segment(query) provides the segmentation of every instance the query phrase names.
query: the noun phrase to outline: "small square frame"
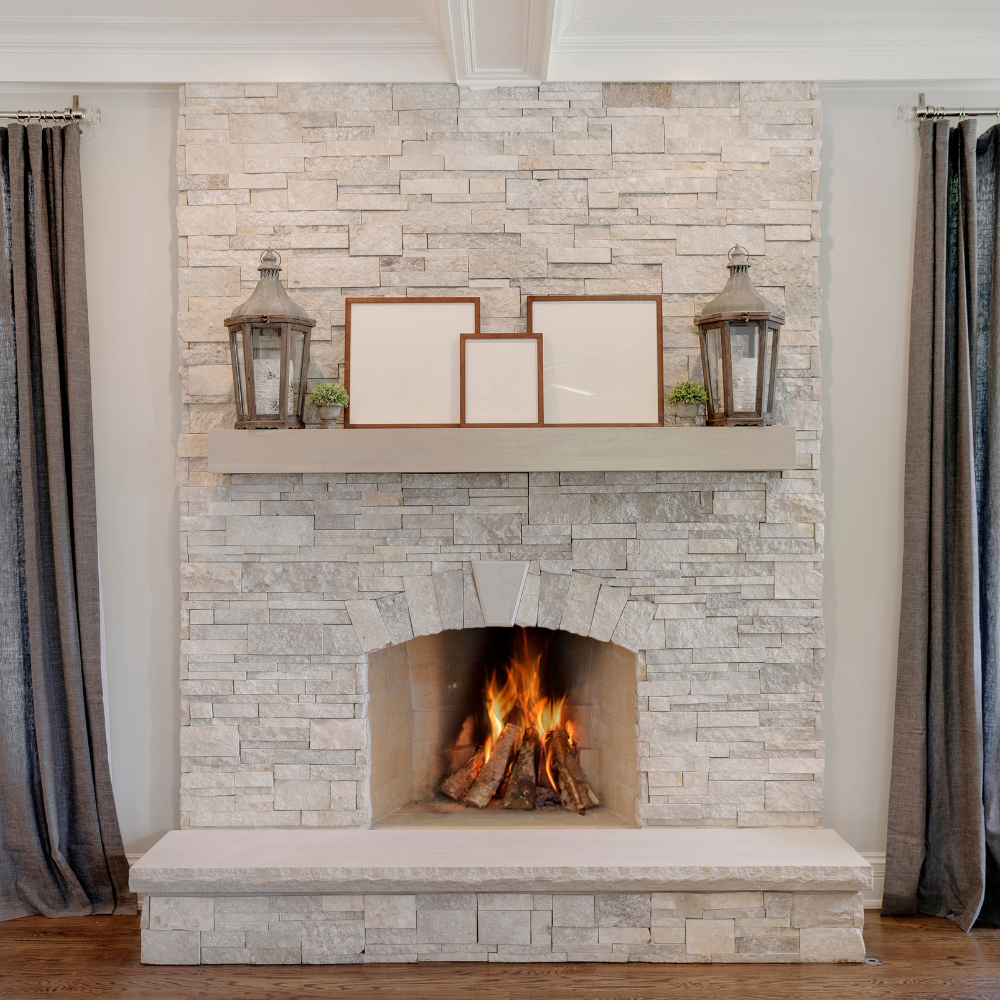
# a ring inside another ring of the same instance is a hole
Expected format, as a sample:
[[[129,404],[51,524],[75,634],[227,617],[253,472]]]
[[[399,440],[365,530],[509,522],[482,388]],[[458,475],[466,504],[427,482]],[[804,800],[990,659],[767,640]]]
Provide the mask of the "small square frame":
[[[489,333],[461,334],[460,358],[461,408],[461,427],[540,427],[544,425],[544,399],[542,373],[543,354],[541,333]],[[537,417],[536,421],[516,422],[471,422],[467,420],[468,391],[466,346],[469,340],[483,342],[524,341],[534,341],[536,346],[536,362],[535,371],[536,379]]]

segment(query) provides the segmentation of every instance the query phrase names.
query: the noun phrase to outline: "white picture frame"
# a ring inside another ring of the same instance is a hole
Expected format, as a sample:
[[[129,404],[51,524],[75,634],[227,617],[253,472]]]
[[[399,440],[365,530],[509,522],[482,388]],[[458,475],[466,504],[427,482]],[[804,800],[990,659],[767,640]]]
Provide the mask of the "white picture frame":
[[[459,426],[461,421],[460,350],[461,333],[479,333],[480,305],[479,297],[429,298],[347,298],[345,302],[345,385],[351,400],[345,411],[345,427],[371,427]]]
[[[461,426],[466,427],[512,427],[541,426],[543,422],[543,404],[541,376],[542,354],[542,338],[540,334],[480,334],[461,335]]]
[[[663,400],[662,295],[634,296],[528,296],[528,331],[543,334],[543,391],[545,426],[663,426]]]

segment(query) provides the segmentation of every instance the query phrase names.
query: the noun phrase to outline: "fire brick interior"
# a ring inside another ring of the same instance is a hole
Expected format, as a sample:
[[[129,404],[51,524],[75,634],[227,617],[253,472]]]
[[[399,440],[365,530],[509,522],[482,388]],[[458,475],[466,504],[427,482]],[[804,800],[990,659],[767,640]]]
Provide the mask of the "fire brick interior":
[[[638,774],[635,654],[614,645],[563,631],[519,627],[452,630],[413,639],[368,655],[369,717],[371,732],[371,803],[373,824],[383,826],[634,826]],[[525,649],[540,654],[541,692],[555,698],[567,695],[561,718],[573,722],[582,768],[602,803],[582,816],[558,807],[521,812],[500,809],[497,801],[481,810],[447,800],[437,792],[448,768],[445,750],[454,741],[469,715],[475,720],[477,743],[489,734],[485,703],[486,685],[492,675],[502,679],[509,662]]]

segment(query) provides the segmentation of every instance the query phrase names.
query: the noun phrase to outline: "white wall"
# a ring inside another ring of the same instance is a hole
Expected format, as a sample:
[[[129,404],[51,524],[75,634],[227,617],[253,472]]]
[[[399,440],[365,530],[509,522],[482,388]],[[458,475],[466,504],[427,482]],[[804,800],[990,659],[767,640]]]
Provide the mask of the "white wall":
[[[113,776],[120,822],[128,851],[140,852],[177,823],[178,512],[173,465],[180,409],[175,313],[174,151],[177,101],[173,88],[0,87],[4,102],[19,107],[64,107],[73,92],[104,107],[105,124],[86,133],[82,154],[91,330],[98,501]],[[824,721],[828,740],[826,822],[864,853],[884,851],[892,725],[902,536],[901,517],[908,311],[917,160],[916,126],[895,124],[895,104],[916,99],[918,88],[854,87],[822,86],[824,108],[821,273],[824,290],[824,484],[827,498],[826,613],[828,643]],[[930,103],[1000,105],[1000,85],[988,92],[960,91],[928,86]]]
[[[822,202],[821,280],[824,290],[823,342],[824,424],[822,458],[827,509],[824,601],[828,638],[824,722],[827,745],[825,821],[862,853],[885,851],[902,557],[902,515],[909,307],[918,160],[917,124],[895,122],[895,107],[901,100],[915,105],[920,86],[903,89],[839,85],[820,87],[824,119],[820,198]],[[927,85],[927,103],[960,106],[1000,106],[1000,87],[974,91]],[[980,118],[980,132],[995,123]]]
[[[181,413],[176,334],[175,144],[178,100],[176,88],[153,90],[81,91],[81,104],[96,100],[104,110],[104,123],[90,134],[80,156],[83,178],[94,407],[98,521],[111,736],[111,765],[119,819],[127,852],[140,852],[178,823],[179,758],[177,750],[179,622],[178,505],[173,464]]]
[[[178,823],[179,766],[176,737],[179,711],[177,668],[179,647],[178,508],[174,474],[175,445],[180,426],[179,360],[175,332],[177,259],[174,216],[177,88],[0,87],[2,110],[64,108],[78,92],[83,107],[98,103],[105,116],[100,128],[84,127],[81,154],[91,346],[98,525],[104,621],[111,769],[120,824],[127,852],[139,853]]]

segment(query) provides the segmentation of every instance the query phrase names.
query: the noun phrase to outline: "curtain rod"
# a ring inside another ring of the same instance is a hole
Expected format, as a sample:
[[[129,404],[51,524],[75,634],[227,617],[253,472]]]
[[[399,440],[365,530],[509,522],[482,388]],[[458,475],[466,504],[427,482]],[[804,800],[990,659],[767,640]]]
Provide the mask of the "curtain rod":
[[[966,107],[956,108],[929,105],[925,104],[925,94],[920,93],[918,106],[910,106],[902,103],[897,106],[896,115],[898,121],[937,119],[956,117],[960,118],[984,116],[995,117],[1000,121],[1000,106],[989,108]]]
[[[79,108],[79,95],[72,95],[72,107],[59,111],[28,111],[20,110],[13,112],[0,111],[0,120],[14,120],[24,123],[31,121],[62,121],[66,122],[75,121],[96,126],[100,125],[102,118],[102,112],[100,106],[94,105],[85,109]]]

